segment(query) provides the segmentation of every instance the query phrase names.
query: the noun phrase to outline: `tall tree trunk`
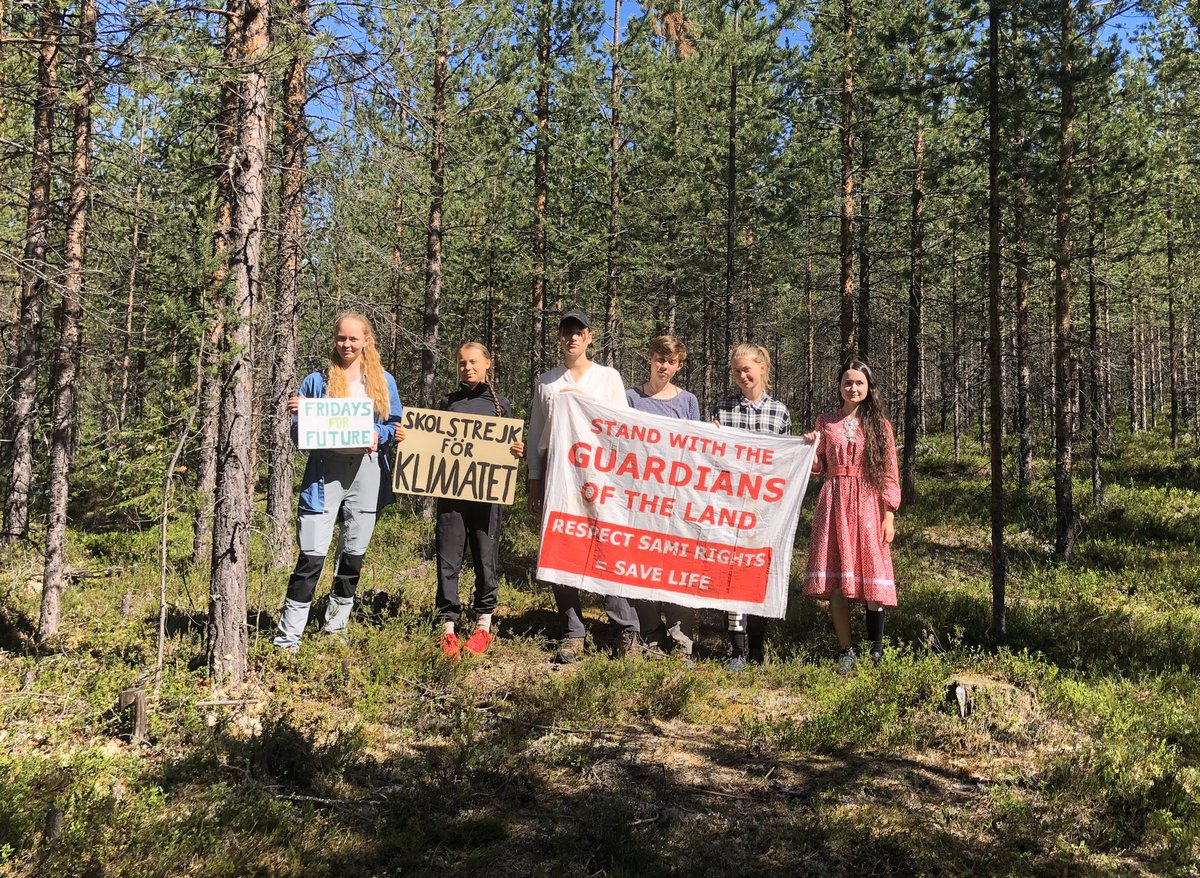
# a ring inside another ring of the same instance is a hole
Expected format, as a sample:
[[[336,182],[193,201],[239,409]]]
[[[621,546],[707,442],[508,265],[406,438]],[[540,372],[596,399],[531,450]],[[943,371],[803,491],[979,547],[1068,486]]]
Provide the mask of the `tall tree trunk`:
[[[907,313],[907,362],[904,404],[904,440],[901,473],[901,505],[907,509],[916,499],[915,467],[918,435],[922,418],[922,360],[924,237],[923,217],[925,189],[924,168],[925,150],[923,116],[923,107],[919,105],[916,113],[913,150],[914,166],[910,198],[910,283]],[[924,81],[923,59],[916,79]]]
[[[1002,390],[1003,384],[1001,317],[1000,312],[1001,282],[1001,215],[999,173],[1000,157],[999,34],[999,12],[997,0],[990,0],[988,8],[988,124],[989,130],[988,153],[989,205],[988,219],[989,361],[990,415],[990,478],[992,619],[991,635],[994,642],[1001,643],[1006,639],[1006,552],[1004,538],[1005,506],[1004,501],[1002,432],[1004,419]]]
[[[42,312],[48,286],[48,266],[46,256],[50,216],[51,176],[54,116],[57,102],[57,72],[61,35],[62,14],[57,0],[44,0],[39,16],[40,41],[33,123],[33,142],[24,252],[19,268],[20,284],[19,334],[13,366],[12,403],[8,432],[10,442],[8,481],[0,543],[10,543],[27,536],[29,524],[29,502],[33,479],[33,444],[37,417],[36,394],[40,357]]]
[[[667,245],[667,257],[670,261],[666,281],[666,308],[665,333],[675,335],[677,330],[678,298],[678,249],[677,244],[680,223],[678,194],[679,186],[676,178],[672,177],[670,197],[671,211],[666,221],[664,233]],[[679,51],[672,56],[671,71],[672,105],[672,142],[674,154],[680,154],[682,129],[680,117],[681,90],[678,71]]]
[[[1075,159],[1074,46],[1076,39],[1073,0],[1065,0],[1062,5],[1060,22],[1062,54],[1060,80],[1061,110],[1058,170],[1058,185],[1055,232],[1054,297],[1055,340],[1054,349],[1055,403],[1055,552],[1068,562],[1073,552],[1075,534],[1075,518],[1072,494],[1072,461],[1074,377],[1071,334],[1072,261],[1071,218],[1073,203],[1073,179]]]
[[[1088,389],[1092,498],[1093,509],[1100,510],[1103,500],[1100,453],[1101,422],[1103,415],[1101,391],[1101,366],[1100,362],[1098,288],[1094,220],[1090,224],[1088,248],[1089,369],[1088,374]]]
[[[273,567],[280,570],[291,561],[294,553],[292,501],[295,472],[295,454],[290,434],[291,418],[286,401],[296,385],[297,331],[301,261],[303,249],[303,214],[307,129],[305,112],[308,53],[306,34],[309,20],[308,0],[289,0],[291,56],[283,84],[282,102],[283,116],[281,130],[282,164],[280,175],[280,232],[276,270],[274,314],[274,344],[271,353],[271,387],[266,409],[269,426],[267,506],[270,544],[273,550]]]
[[[1131,283],[1129,291],[1129,309],[1130,329],[1129,333],[1127,366],[1129,378],[1128,409],[1128,421],[1130,434],[1136,434],[1138,427],[1138,333],[1137,296]]]
[[[1173,448],[1178,448],[1180,436],[1179,426],[1178,381],[1179,372],[1176,351],[1177,328],[1176,323],[1176,279],[1174,224],[1174,210],[1167,210],[1167,219],[1168,224],[1166,245],[1168,326],[1167,354],[1169,381],[1169,410],[1171,443]]]
[[[726,192],[724,319],[724,350],[732,350],[734,336],[736,284],[735,264],[736,260],[737,166],[738,96],[739,66],[735,55],[730,67],[730,76],[727,129]],[[736,34],[738,28],[739,6],[735,0],[733,7],[733,26]]]
[[[960,374],[961,344],[959,303],[958,294],[959,281],[961,273],[957,259],[957,239],[953,230],[951,246],[952,258],[950,311],[951,311],[951,371],[953,460],[958,464],[961,453],[961,426],[962,414]]]
[[[843,0],[843,57],[840,134],[841,184],[841,200],[839,234],[840,274],[840,317],[841,345],[840,356],[843,361],[853,356],[856,350],[854,303],[854,260],[853,237],[854,201],[854,129],[853,125],[854,67],[853,43],[855,38],[853,0]]]
[[[553,10],[552,0],[538,0],[536,95],[536,126],[534,168],[534,197],[532,254],[533,270],[530,335],[530,370],[528,382],[529,400],[535,397],[538,375],[544,371],[545,311],[547,288],[547,238],[546,219],[548,196],[549,127],[551,68],[551,25]]]
[[[814,417],[815,400],[814,396],[815,374],[815,296],[813,272],[813,256],[809,254],[805,257],[804,285],[806,329],[805,342],[805,383],[803,413],[803,423],[806,429],[815,422]]]
[[[236,71],[242,51],[242,19],[239,0],[229,0],[229,14],[225,18],[223,56],[229,69],[221,77],[217,125],[216,209],[212,242],[213,268],[209,281],[211,317],[208,344],[201,346],[207,359],[202,380],[198,434],[196,505],[194,512],[192,567],[199,566],[204,558],[212,555],[212,525],[217,477],[217,436],[219,428],[222,390],[220,367],[225,321],[233,215],[233,167],[238,135],[241,88]]]
[[[623,138],[621,125],[622,86],[620,72],[621,34],[620,30],[621,0],[614,0],[613,39],[611,53],[610,108],[610,146],[609,207],[607,239],[606,292],[605,301],[603,358],[606,365],[617,369],[620,357],[620,322],[621,308],[618,267],[620,226],[619,215],[621,200],[621,159],[623,151]]]
[[[389,281],[389,288],[393,319],[388,370],[395,373],[400,362],[400,328],[405,323],[404,306],[405,291],[403,281],[404,253],[403,249],[405,222],[404,180],[402,174],[398,174],[392,179],[395,190],[393,201],[393,233]],[[407,140],[407,107],[402,101],[396,110],[397,118],[397,129],[402,140]]]
[[[862,166],[859,186],[860,192],[860,205],[858,229],[859,271],[858,294],[857,334],[858,358],[870,364],[871,297],[870,202],[868,183],[870,167],[870,152],[867,136],[861,136]]]
[[[233,283],[222,336],[220,425],[218,434],[212,563],[210,583],[207,663],[214,683],[239,682],[245,674],[247,654],[246,622],[249,530],[251,522],[249,451],[252,407],[252,365],[250,353],[254,293],[258,287],[266,181],[266,153],[268,142],[269,88],[267,73],[270,0],[245,0],[241,6],[242,103],[234,161],[233,208],[229,260]]]
[[[1029,403],[1031,384],[1031,369],[1029,359],[1029,294],[1030,290],[1029,243],[1026,228],[1027,192],[1028,184],[1023,174],[1017,177],[1013,221],[1015,241],[1014,263],[1016,294],[1016,330],[1015,334],[1016,382],[1016,427],[1018,434],[1018,488],[1023,491],[1029,490],[1033,482],[1033,435],[1030,417]]]
[[[59,336],[54,355],[51,446],[48,470],[48,512],[43,587],[38,633],[38,641],[44,643],[57,634],[61,619],[61,598],[65,582],[64,572],[70,475],[74,455],[76,424],[76,386],[82,345],[81,326],[83,311],[83,267],[87,232],[92,110],[96,89],[94,65],[97,13],[96,0],[82,0],[79,11],[74,87],[77,93],[74,113],[71,177],[64,251],[64,278],[59,325]]]
[[[448,77],[447,32],[445,18],[447,12],[445,4],[439,4],[435,17],[435,33],[432,105],[432,139],[430,157],[431,184],[426,239],[425,291],[422,324],[423,331],[419,396],[424,407],[432,407],[436,401],[436,370],[438,355],[442,269],[443,209],[445,194],[446,97]]]
[[[131,380],[131,352],[133,341],[133,328],[136,298],[138,264],[140,257],[140,214],[142,195],[142,176],[144,168],[145,128],[145,113],[143,105],[139,99],[138,110],[138,144],[132,216],[132,225],[130,241],[130,262],[127,276],[124,330],[122,337],[122,352],[117,405],[117,431],[124,430],[126,426]]]

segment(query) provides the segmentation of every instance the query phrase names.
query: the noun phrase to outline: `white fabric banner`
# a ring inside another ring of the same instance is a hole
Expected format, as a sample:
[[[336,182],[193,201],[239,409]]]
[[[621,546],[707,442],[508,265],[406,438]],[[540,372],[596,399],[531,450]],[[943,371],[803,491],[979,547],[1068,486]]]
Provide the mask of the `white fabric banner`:
[[[709,422],[683,421],[605,405],[574,392],[558,394],[552,423],[537,578],[600,593],[780,618],[785,614],[794,535],[816,447],[803,439],[718,427]]]

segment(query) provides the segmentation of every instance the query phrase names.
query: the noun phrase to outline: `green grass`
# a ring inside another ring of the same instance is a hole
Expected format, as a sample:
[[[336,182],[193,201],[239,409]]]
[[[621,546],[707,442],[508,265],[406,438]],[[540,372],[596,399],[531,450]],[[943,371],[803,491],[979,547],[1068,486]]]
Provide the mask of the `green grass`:
[[[251,574],[251,671],[244,684],[215,693],[203,669],[206,571],[187,568],[191,542],[185,514],[170,528],[169,631],[161,693],[151,706],[151,741],[130,746],[115,695],[128,684],[151,685],[157,635],[157,536],[153,526],[72,533],[72,565],[119,569],[111,578],[80,580],[67,594],[63,634],[45,650],[32,646],[38,558],[31,552],[8,558],[0,621],[0,877],[97,876],[669,875],[786,874],[865,875],[1192,875],[1200,853],[1200,494],[1194,448],[1172,451],[1158,436],[1139,437],[1106,460],[1105,504],[1092,511],[1087,481],[1078,483],[1081,536],[1070,568],[1053,559],[1051,467],[1041,460],[1033,490],[1009,493],[1008,639],[1003,646],[991,642],[986,462],[966,441],[956,464],[939,436],[921,462],[920,504],[899,519],[895,559],[902,597],[889,619],[887,660],[844,681],[833,672],[834,634],[820,607],[794,593],[788,617],[770,628],[767,666],[734,676],[725,671],[721,614],[703,612],[699,665],[607,657],[598,600],[585,608],[600,648],[576,667],[550,665],[553,599],[531,579],[537,537],[517,506],[506,518],[498,641],[483,661],[447,662],[433,641],[431,526],[400,507],[382,518],[362,584],[369,611],[357,616],[347,645],[310,633],[297,656],[279,653],[268,642],[287,573],[268,569],[256,537]],[[973,711],[965,719],[946,695],[952,681],[969,689]],[[804,560],[802,522],[794,589]]]

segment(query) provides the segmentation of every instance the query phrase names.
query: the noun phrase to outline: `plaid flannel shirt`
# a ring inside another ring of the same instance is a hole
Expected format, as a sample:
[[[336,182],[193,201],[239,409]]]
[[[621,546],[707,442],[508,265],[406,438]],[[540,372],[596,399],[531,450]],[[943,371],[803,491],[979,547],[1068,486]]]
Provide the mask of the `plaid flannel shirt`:
[[[765,393],[757,402],[751,402],[740,394],[738,396],[719,399],[714,406],[713,419],[723,426],[751,431],[787,435],[791,434],[791,417],[786,405]]]

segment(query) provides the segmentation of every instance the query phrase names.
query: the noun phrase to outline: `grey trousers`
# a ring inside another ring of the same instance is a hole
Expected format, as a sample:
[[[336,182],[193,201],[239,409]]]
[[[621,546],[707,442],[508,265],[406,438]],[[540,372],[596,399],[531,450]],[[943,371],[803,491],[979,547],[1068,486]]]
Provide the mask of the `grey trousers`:
[[[324,509],[320,512],[300,512],[297,522],[297,539],[300,551],[296,566],[289,580],[286,599],[275,644],[282,647],[297,647],[307,622],[309,608],[322,571],[335,526],[340,523],[333,588],[326,614],[326,628],[330,631],[342,630],[347,626],[361,571],[362,562],[376,524],[381,473],[378,454],[344,454],[321,452],[325,454]]]
[[[556,605],[564,627],[564,638],[585,638],[586,632],[581,611],[580,590],[570,586],[552,584]],[[609,619],[622,631],[638,631],[638,622],[636,613],[628,600],[622,597],[606,596],[604,607]]]
[[[641,634],[644,641],[665,648],[670,645],[664,638],[678,645],[684,653],[690,655],[695,635],[695,627],[696,613],[694,609],[665,602],[645,600],[631,601],[637,614]]]
[[[326,456],[324,488],[324,510],[320,512],[300,512],[297,523],[297,538],[301,554],[325,556],[331,543],[335,524],[340,523],[338,555],[364,556],[377,521],[381,475],[378,452],[367,454],[343,454],[323,452]]]

